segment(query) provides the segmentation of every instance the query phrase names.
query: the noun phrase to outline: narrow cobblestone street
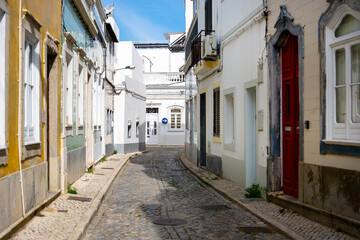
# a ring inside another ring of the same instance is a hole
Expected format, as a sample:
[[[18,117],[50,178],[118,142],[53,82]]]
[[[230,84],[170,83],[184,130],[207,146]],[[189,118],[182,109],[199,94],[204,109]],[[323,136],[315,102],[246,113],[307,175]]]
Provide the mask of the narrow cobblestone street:
[[[152,149],[147,153],[132,159],[115,180],[109,190],[98,212],[92,221],[84,235],[84,239],[285,239],[285,237],[275,231],[256,217],[224,198],[194,176],[187,170],[179,160],[179,156],[184,151],[179,149]],[[158,219],[177,219],[186,220],[185,224],[174,226],[165,226],[153,224]],[[246,227],[261,227],[256,229]],[[271,231],[265,233],[266,229]]]

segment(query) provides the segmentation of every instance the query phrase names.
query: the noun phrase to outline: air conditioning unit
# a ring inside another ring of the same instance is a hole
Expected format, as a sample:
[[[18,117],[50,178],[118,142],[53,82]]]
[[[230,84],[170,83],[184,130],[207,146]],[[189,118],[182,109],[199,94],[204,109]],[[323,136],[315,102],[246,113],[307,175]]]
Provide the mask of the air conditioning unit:
[[[216,38],[215,34],[208,34],[210,35],[206,35],[205,38],[202,43],[202,59],[211,59],[216,58],[217,54],[217,45]]]

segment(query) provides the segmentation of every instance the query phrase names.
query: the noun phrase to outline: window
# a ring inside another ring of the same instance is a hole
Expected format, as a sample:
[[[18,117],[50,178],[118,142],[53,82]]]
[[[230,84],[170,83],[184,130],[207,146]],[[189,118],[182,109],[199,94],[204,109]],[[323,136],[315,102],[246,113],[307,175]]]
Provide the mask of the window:
[[[197,8],[198,0],[193,0],[193,13],[195,17],[195,13],[197,12],[198,6]]]
[[[186,130],[189,130],[190,120],[190,113],[189,115],[190,108],[191,100],[187,102],[186,103],[186,108],[185,112],[186,116],[185,118],[186,118],[185,122],[186,126]]]
[[[225,110],[224,117],[224,125],[227,127],[225,128],[224,129],[224,144],[230,144],[234,143],[234,100],[233,93],[225,95],[225,101],[224,112]]]
[[[208,31],[204,33],[206,34],[210,34],[209,30],[210,32],[212,29],[212,0],[205,0],[205,30]]]
[[[110,134],[111,129],[110,131],[111,128],[110,127],[110,116],[111,118],[110,114],[110,110],[108,108],[106,112],[107,112],[107,134]]]
[[[181,109],[171,109],[171,123],[170,128],[173,129],[181,129]]]
[[[193,105],[194,103],[193,110],[194,108],[193,115],[193,129],[195,133],[197,130],[197,123],[198,125],[197,121],[198,117],[196,116],[198,116],[197,111],[197,96],[194,97]]]
[[[84,69],[82,64],[79,64],[78,67],[78,84],[77,88],[78,92],[78,108],[77,106],[78,114],[78,126],[83,127],[84,121]]]
[[[25,117],[24,128],[24,135],[25,143],[34,142],[40,141],[40,102],[39,79],[40,71],[39,56],[40,56],[38,40],[36,38],[26,31],[25,37],[24,66],[24,113]]]
[[[103,110],[104,109],[103,105],[103,89],[102,87],[103,85],[99,75],[97,74],[95,74],[93,88],[93,107],[94,111],[93,116],[93,122],[94,128],[95,130],[99,130],[101,129],[102,121],[102,117],[101,119],[102,114],[101,113]]]
[[[360,142],[360,51],[360,16],[355,16],[344,10],[341,18],[329,25],[326,29],[326,62],[327,68],[326,72],[328,81],[327,88],[327,133],[327,140],[342,140],[356,142]]]
[[[73,121],[72,117],[73,107],[73,89],[73,59],[71,55],[67,53],[66,56],[66,80],[65,99],[65,107],[66,115],[65,124],[68,126],[72,126]]]
[[[139,137],[139,119],[136,119],[136,137]]]
[[[126,137],[131,138],[131,129],[132,125],[130,119],[128,122],[128,129],[127,134],[128,136]]]
[[[108,109],[107,110],[107,134],[111,134],[113,131],[113,111]]]
[[[6,94],[5,85],[6,81],[5,70],[6,65],[5,54],[5,31],[6,33],[5,26],[5,14],[0,8],[0,148],[4,147],[6,145],[5,132],[5,128],[6,114],[5,110],[6,106],[5,107],[6,99]]]
[[[220,87],[217,87],[213,89],[213,137],[220,137]]]

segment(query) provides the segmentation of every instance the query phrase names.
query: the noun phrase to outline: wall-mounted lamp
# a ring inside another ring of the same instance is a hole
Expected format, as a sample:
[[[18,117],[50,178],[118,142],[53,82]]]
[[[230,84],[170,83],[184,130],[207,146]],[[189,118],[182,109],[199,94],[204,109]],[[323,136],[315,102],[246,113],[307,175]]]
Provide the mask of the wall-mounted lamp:
[[[115,71],[127,69],[134,70],[136,67],[134,65],[130,65],[122,68],[115,69],[113,72],[115,73]]]

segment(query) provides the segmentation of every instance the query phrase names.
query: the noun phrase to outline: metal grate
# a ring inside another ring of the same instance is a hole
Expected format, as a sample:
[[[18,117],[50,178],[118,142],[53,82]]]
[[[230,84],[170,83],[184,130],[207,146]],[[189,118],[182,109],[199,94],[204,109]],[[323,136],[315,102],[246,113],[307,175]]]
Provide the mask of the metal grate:
[[[265,227],[239,227],[239,230],[241,230],[245,232],[250,234],[257,233],[271,233],[273,232],[269,229]]]
[[[187,223],[187,221],[182,219],[165,218],[163,219],[157,219],[152,222],[155,224],[165,226],[173,226],[182,225]]]
[[[69,200],[80,201],[86,202],[90,202],[92,199],[93,198],[81,197],[75,196],[71,196],[67,199]]]
[[[109,170],[113,170],[115,168],[109,167],[102,167],[101,169]]]

